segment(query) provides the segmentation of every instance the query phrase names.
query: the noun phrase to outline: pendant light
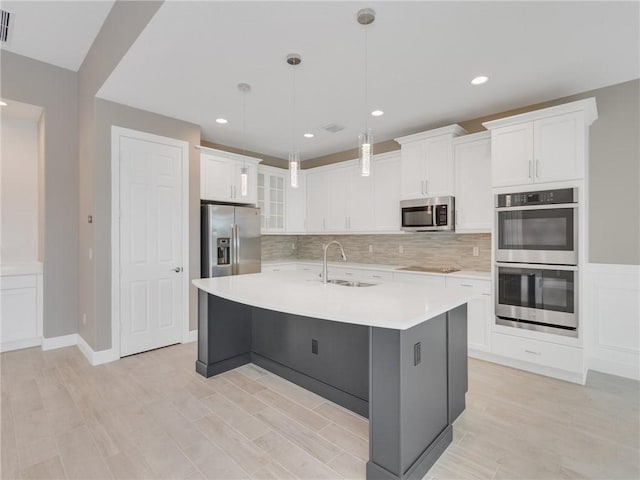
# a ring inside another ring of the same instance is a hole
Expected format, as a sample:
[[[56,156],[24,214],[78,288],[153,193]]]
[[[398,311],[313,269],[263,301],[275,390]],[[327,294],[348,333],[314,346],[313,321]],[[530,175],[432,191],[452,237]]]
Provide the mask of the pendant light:
[[[360,172],[361,176],[370,176],[371,170],[371,156],[373,153],[373,136],[370,128],[368,128],[368,115],[365,115],[364,130],[359,136],[359,158]],[[375,11],[370,8],[365,8],[358,11],[357,16],[358,23],[364,26],[364,108],[366,112],[368,108],[368,49],[367,26],[374,22],[375,18]]]
[[[300,160],[299,153],[296,147],[295,135],[296,117],[296,94],[295,67],[292,71],[292,104],[291,127],[291,149],[288,156],[289,161],[290,183],[292,188],[298,188],[298,175],[300,167]],[[286,56],[286,63],[294,67],[300,64],[302,60],[300,54],[292,53]]]
[[[246,154],[245,144],[246,130],[246,110],[245,106],[246,100],[246,95],[250,90],[250,85],[246,83],[239,83],[238,88],[242,95],[242,151]],[[240,177],[241,181],[241,196],[248,196],[248,170],[246,164],[246,160],[243,159],[243,165],[241,169],[241,173]]]

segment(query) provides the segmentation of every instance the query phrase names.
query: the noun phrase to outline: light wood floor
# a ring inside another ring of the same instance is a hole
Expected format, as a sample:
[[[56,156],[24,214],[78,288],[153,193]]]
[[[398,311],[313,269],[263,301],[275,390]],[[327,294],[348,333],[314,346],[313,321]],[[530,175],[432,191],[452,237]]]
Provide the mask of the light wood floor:
[[[209,380],[194,373],[195,344],[186,344],[146,353],[92,368],[75,347],[46,352],[36,348],[2,354],[2,413],[2,478],[150,478],[202,478],[317,479],[363,478],[368,451],[368,421],[251,364]],[[639,422],[640,386],[634,382],[602,374],[592,374],[584,387],[470,359],[468,407],[455,425],[453,443],[424,478],[549,479],[566,478],[639,479]]]

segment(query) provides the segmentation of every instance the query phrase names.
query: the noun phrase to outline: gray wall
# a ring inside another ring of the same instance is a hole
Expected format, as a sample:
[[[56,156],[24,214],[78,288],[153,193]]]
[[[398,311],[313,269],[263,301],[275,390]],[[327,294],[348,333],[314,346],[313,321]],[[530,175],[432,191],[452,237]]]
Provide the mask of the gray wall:
[[[488,121],[591,97],[596,98],[599,117],[590,129],[589,190],[589,262],[640,265],[640,79],[631,81],[508,111],[459,122],[470,134],[485,130],[481,123]],[[356,149],[303,161],[303,168],[311,168],[356,158]],[[400,149],[399,145],[392,140],[374,145],[375,153]],[[443,125],[427,125],[411,133],[436,128]]]
[[[3,50],[1,57],[1,89],[3,98],[40,106],[44,109],[44,225],[44,334],[46,338],[75,333],[77,329],[77,265],[78,231],[77,214],[78,202],[77,103],[77,76],[75,72],[57,67]]]

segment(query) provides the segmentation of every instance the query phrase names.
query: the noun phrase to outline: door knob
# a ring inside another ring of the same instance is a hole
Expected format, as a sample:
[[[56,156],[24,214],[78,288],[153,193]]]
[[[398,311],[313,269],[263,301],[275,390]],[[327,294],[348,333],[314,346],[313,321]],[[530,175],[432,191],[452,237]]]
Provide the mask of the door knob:
[[[182,269],[181,267],[177,267],[173,269],[174,272],[179,273],[183,270]]]

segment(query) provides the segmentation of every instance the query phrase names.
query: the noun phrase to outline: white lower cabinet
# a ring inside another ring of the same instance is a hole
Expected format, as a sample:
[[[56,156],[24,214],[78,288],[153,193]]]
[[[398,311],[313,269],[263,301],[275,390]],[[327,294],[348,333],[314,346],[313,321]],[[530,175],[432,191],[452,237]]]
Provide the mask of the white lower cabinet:
[[[394,281],[420,284],[429,286],[436,287],[444,288],[446,284],[445,281],[445,277],[442,275],[428,275],[416,273],[400,272],[393,272],[393,277]]]
[[[32,275],[19,275],[1,276],[0,281],[0,296],[1,314],[0,319],[1,351],[6,351],[40,345],[42,341],[41,306],[41,275],[34,274]]]
[[[492,352],[495,354],[555,369],[563,370],[580,374],[583,369],[583,349],[581,348],[562,345],[526,338],[493,332],[492,337]]]
[[[470,288],[474,290],[477,296],[469,301],[467,305],[468,333],[468,346],[470,350],[470,355],[473,356],[473,350],[484,351],[490,351],[491,329],[492,313],[493,309],[491,291],[491,280],[484,280],[470,279],[451,277],[446,277],[446,287]]]

